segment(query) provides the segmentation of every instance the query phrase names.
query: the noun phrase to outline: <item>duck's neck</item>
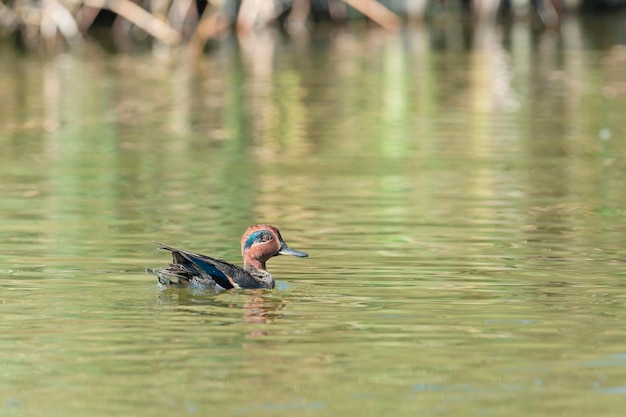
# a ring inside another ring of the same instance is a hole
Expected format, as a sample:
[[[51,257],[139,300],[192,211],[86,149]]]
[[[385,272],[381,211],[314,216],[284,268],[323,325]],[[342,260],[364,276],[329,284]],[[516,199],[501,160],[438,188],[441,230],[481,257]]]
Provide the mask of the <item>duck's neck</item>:
[[[259,270],[266,271],[266,267],[265,262],[262,262],[254,258],[248,257],[244,259],[244,269],[254,269]]]

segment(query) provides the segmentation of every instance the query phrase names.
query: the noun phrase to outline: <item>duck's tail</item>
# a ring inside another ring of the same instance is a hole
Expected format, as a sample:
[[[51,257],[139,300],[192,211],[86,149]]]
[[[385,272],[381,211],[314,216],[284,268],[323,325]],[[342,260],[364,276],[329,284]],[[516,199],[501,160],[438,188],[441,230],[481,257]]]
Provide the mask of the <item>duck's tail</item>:
[[[156,276],[160,284],[170,288],[181,288],[183,287],[181,283],[180,276],[171,273],[164,269],[158,269],[146,268],[146,272],[155,276]]]

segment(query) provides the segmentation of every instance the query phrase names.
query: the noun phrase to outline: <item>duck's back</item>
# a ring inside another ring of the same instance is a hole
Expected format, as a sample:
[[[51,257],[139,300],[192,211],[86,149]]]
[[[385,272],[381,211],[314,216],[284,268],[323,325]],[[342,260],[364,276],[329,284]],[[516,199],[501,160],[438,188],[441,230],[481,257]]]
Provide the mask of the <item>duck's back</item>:
[[[167,268],[159,269],[147,269],[147,272],[156,276],[161,284],[167,287],[180,288],[215,289],[246,288],[274,288],[274,280],[268,272],[254,269],[245,269],[222,260],[176,248],[158,242],[159,247],[172,253],[173,261]]]

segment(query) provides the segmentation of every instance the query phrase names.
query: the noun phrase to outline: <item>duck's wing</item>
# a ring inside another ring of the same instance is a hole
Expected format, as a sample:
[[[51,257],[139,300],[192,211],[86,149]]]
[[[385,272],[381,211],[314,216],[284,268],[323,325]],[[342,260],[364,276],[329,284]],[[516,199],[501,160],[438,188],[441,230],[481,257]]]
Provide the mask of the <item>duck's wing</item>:
[[[173,263],[165,271],[180,278],[188,280],[187,285],[180,285],[185,287],[192,286],[196,282],[201,286],[207,286],[206,283],[212,281],[220,287],[227,289],[241,287],[238,283],[243,276],[250,279],[244,279],[246,284],[250,281],[254,281],[247,271],[242,268],[224,261],[204,255],[191,252],[173,247],[159,242],[155,242],[159,248],[170,251],[173,257]],[[156,272],[164,273],[164,270],[156,270],[151,272],[161,278]]]
[[[199,271],[190,270],[190,268],[177,264],[170,264],[168,267],[155,269],[150,268],[146,268],[146,272],[155,276],[161,284],[167,287],[176,288],[214,289],[219,289],[215,281],[209,276],[204,278]]]

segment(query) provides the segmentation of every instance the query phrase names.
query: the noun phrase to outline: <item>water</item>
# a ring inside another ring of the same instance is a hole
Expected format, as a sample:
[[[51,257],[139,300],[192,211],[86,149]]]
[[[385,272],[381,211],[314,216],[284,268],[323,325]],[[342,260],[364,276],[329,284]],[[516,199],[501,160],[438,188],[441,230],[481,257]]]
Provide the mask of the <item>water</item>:
[[[454,25],[409,31],[397,36],[372,31],[314,35],[306,42],[265,34],[236,43],[229,38],[200,60],[163,61],[148,54],[108,54],[91,45],[79,53],[43,58],[0,47],[0,148],[0,416],[303,415],[622,416],[626,392],[626,298],[624,294],[626,210],[625,40],[621,31],[599,42],[585,24],[569,19],[561,31],[531,36],[526,25],[461,33]],[[291,247],[309,252],[311,258],[278,257],[268,265],[278,282],[278,290],[204,293],[159,289],[143,268],[164,265],[169,259],[150,242],[156,240],[240,262],[238,239],[249,223],[275,223]]]

